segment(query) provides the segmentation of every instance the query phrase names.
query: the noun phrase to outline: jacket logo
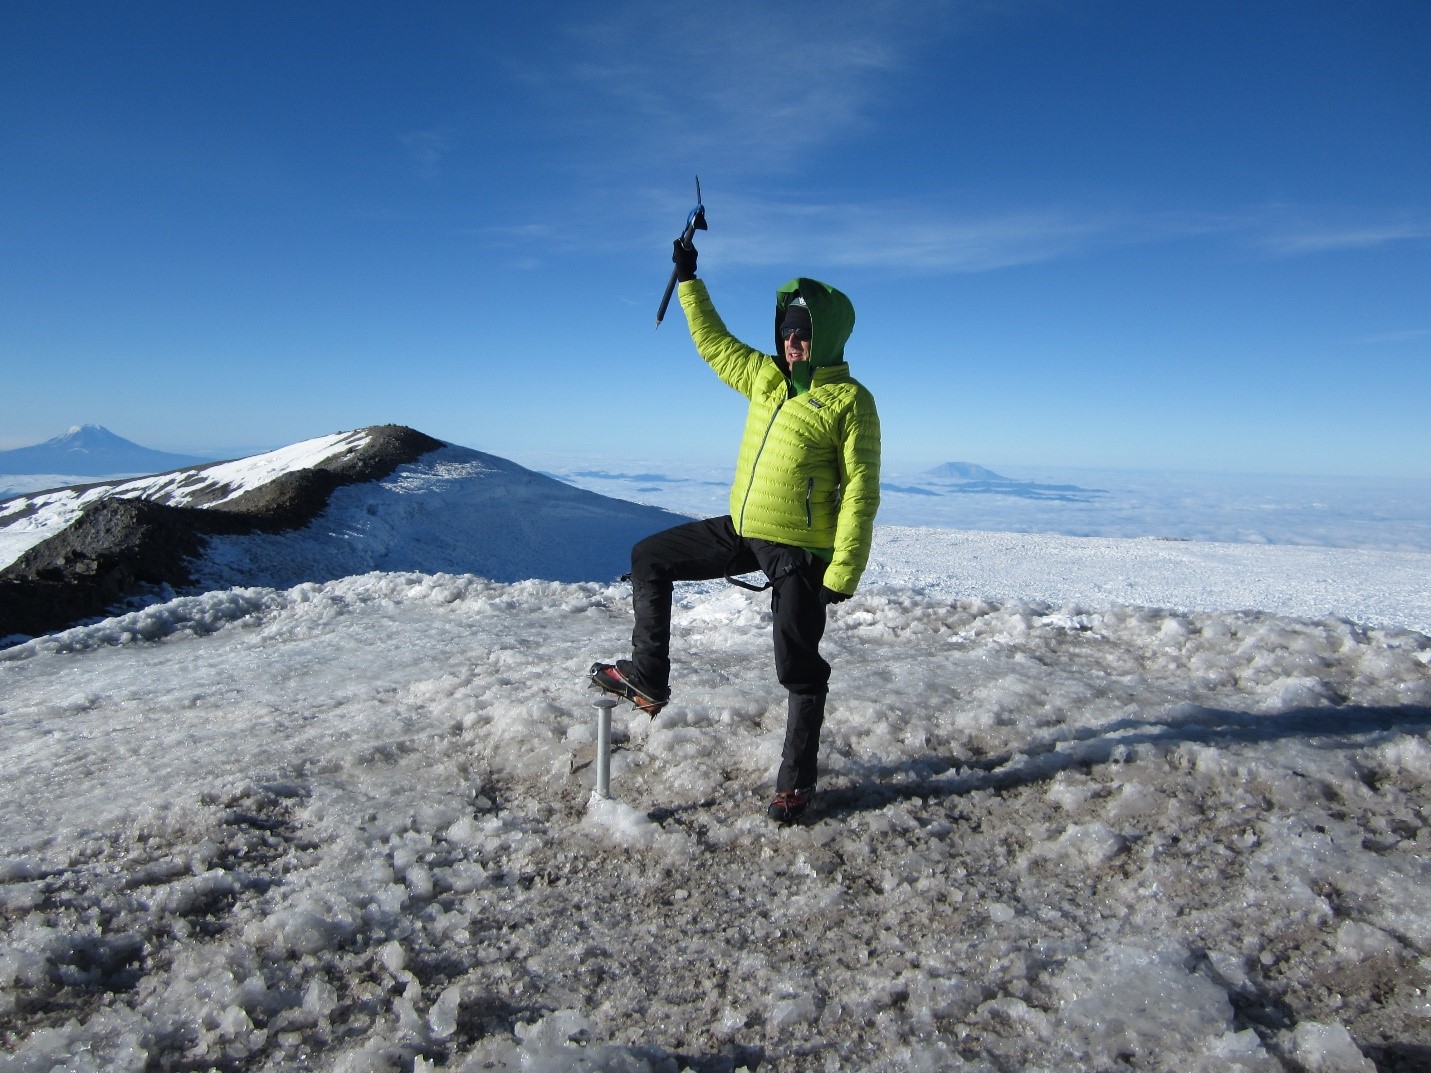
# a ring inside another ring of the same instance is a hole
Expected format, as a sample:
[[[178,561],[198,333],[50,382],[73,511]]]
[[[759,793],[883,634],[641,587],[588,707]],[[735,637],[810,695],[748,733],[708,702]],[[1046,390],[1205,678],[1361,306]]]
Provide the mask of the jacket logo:
[[[807,397],[808,405],[815,409],[822,409],[823,405],[816,399]]]

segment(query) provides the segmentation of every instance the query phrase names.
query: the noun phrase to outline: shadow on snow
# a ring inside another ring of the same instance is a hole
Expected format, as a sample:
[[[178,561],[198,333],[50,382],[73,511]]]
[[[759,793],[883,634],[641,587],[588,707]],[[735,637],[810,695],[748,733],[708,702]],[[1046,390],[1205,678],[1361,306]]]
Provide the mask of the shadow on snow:
[[[855,784],[821,793],[822,814],[833,817],[879,809],[895,800],[953,797],[980,790],[1008,790],[1048,780],[1065,771],[1122,761],[1131,750],[1144,745],[1165,746],[1180,744],[1259,744],[1301,737],[1319,749],[1346,749],[1364,747],[1372,735],[1400,732],[1422,733],[1431,728],[1431,706],[1405,706],[1386,708],[1350,706],[1335,708],[1302,708],[1272,715],[1197,707],[1160,721],[1121,719],[1100,727],[1071,730],[1030,744],[1026,749],[969,760],[931,756],[905,764],[858,766]]]

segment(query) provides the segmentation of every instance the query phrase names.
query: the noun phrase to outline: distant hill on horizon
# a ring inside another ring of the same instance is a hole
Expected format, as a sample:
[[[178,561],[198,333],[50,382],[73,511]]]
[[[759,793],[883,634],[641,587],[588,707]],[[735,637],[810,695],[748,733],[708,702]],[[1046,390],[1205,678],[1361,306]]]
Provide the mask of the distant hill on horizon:
[[[928,470],[925,475],[938,479],[968,480],[1013,483],[1010,479],[982,466],[968,462],[950,461]]]
[[[124,438],[99,425],[85,424],[73,426],[64,433],[40,444],[8,450],[0,451],[0,474],[50,474],[99,477],[126,474],[156,473],[210,463],[213,459],[154,450]]]
[[[970,462],[950,461],[926,471],[921,475],[932,482],[937,494],[980,495],[1005,496],[1029,500],[1075,502],[1089,502],[1106,494],[1102,489],[1092,489],[1070,484],[1043,484],[1031,481],[1008,478],[982,466]],[[920,495],[931,494],[926,489],[892,485],[885,485],[889,491]]]

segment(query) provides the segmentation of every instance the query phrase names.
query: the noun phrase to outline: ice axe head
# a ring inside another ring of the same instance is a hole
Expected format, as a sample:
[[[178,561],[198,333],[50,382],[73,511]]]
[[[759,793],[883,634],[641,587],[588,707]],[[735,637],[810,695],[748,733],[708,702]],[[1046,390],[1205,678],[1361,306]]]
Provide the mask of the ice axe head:
[[[688,216],[687,222],[680,239],[683,245],[689,248],[695,230],[708,230],[707,226],[699,177],[696,178],[697,203]]]
[[[698,204],[691,212],[688,218],[686,226],[681,237],[682,244],[689,247],[695,230],[708,230],[703,204]]]

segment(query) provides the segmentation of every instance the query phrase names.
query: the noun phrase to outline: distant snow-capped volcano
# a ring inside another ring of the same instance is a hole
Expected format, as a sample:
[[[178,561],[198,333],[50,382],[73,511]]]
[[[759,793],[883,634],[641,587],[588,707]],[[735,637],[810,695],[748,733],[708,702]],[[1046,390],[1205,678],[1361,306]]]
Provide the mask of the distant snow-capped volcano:
[[[208,460],[192,456],[153,450],[122,437],[99,425],[85,424],[71,427],[63,434],[40,444],[0,452],[0,474],[61,474],[77,476],[104,476],[161,472],[201,464]]]

